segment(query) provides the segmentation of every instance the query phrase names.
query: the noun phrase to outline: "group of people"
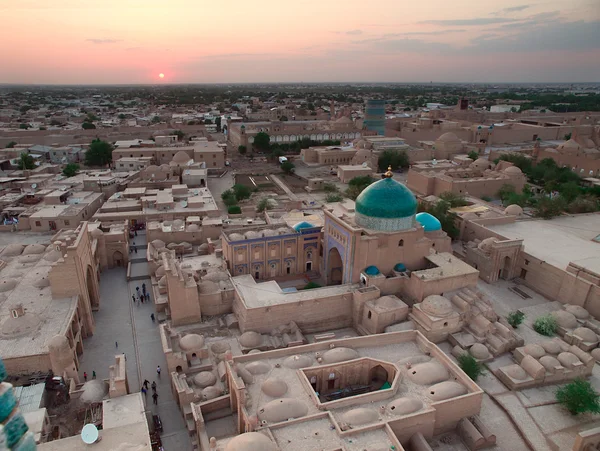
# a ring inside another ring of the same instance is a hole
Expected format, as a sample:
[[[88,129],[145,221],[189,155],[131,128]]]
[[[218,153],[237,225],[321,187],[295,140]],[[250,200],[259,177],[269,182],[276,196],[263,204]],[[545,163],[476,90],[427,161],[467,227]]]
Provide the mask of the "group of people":
[[[144,303],[144,301],[148,302],[150,301],[150,297],[149,292],[146,291],[146,286],[143,282],[141,292],[139,286],[136,287],[136,294],[132,295],[132,300],[134,303],[137,301]]]
[[[87,372],[84,371],[83,375],[85,383],[86,381],[87,383],[88,376]],[[96,373],[94,370],[92,373],[92,379],[96,379]]]
[[[158,396],[159,396],[157,392],[157,385],[155,381],[154,380],[150,386],[152,390],[153,394],[152,393],[153,403],[155,405],[157,405]],[[141,392],[146,396],[147,396],[149,384],[150,384],[148,380],[146,378],[143,383],[141,388]],[[157,374],[160,379],[161,370],[160,366],[157,366]]]

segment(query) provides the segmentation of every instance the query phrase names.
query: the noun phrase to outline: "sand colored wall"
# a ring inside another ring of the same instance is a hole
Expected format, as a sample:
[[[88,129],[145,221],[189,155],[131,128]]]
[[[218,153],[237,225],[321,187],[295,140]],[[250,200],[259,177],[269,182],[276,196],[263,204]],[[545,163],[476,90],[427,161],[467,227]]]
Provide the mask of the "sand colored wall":
[[[566,152],[562,152],[558,153],[554,152],[549,152],[545,149],[540,149],[538,154],[536,160],[540,161],[546,158],[552,158],[557,164],[560,167],[566,166],[572,169],[575,168],[574,171],[582,177],[596,176],[600,175],[600,159],[597,154],[587,155],[583,152],[570,153]]]
[[[579,432],[576,437],[575,442],[573,446],[572,451],[589,451],[594,450],[600,448],[600,426],[595,428],[589,429]]]
[[[177,269],[173,260],[169,259],[166,253],[163,256],[163,264],[166,273],[167,287],[172,325],[175,326],[194,323],[201,321],[201,309],[198,294],[197,286],[193,278],[188,278]]]
[[[4,365],[8,374],[14,375],[23,374],[30,374],[37,371],[46,372],[52,368],[49,353],[28,356],[16,358],[3,359]]]

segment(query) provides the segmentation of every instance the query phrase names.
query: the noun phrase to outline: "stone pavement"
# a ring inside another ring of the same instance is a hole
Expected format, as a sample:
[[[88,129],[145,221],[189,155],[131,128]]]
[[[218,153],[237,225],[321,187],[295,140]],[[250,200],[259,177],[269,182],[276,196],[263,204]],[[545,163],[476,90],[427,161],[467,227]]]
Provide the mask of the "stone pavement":
[[[83,371],[87,371],[89,378],[95,369],[98,378],[108,378],[108,366],[114,363],[114,356],[118,353],[125,353],[127,360],[127,372],[130,391],[135,392],[141,388],[141,382],[145,379],[157,382],[158,406],[152,404],[151,392],[147,395],[146,404],[147,410],[160,415],[163,425],[162,441],[165,451],[176,450],[192,450],[190,438],[181,414],[172,393],[159,334],[158,322],[152,322],[150,316],[154,311],[154,303],[134,304],[131,297],[137,286],[141,287],[145,281],[148,288],[151,280],[147,279],[127,282],[125,268],[116,268],[102,272],[100,283],[100,310],[94,314],[96,329],[94,336],[84,340],[84,352],[81,359],[80,374],[83,381]],[[157,377],[156,368],[159,364],[163,370],[160,378]],[[118,349],[114,344],[118,341]]]

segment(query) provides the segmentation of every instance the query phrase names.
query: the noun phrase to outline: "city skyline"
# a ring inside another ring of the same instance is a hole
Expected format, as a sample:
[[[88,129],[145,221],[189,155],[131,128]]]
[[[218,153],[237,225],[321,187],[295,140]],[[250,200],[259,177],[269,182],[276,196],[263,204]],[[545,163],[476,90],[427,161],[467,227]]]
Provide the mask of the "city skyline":
[[[84,6],[73,0],[59,0],[50,7],[33,0],[0,6],[5,21],[0,33],[0,52],[4,56],[0,74],[0,84],[159,84],[293,82],[404,82],[559,83],[596,82],[600,68],[600,8],[595,0],[582,0],[536,3],[513,1],[482,4],[467,0],[452,2],[432,1],[425,4],[410,4],[381,0],[367,8],[357,0],[346,1],[343,8],[333,2],[320,3],[315,0],[284,6],[271,0],[246,3],[235,1],[225,6],[213,4],[208,8],[186,0],[176,0],[163,7],[159,1],[133,1],[122,7],[114,0],[103,1],[102,7]]]

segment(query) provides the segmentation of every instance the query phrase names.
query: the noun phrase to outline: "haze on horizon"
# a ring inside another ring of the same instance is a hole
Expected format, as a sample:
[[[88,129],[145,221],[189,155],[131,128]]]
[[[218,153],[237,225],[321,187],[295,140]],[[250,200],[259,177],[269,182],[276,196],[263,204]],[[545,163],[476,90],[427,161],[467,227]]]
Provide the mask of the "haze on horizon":
[[[97,4],[84,3],[79,0],[56,0],[52,2],[22,0],[0,3],[0,14],[3,18],[0,30],[0,83],[39,84],[239,83],[252,82],[429,82],[600,82],[600,0],[542,1],[513,0],[484,2],[472,0],[431,0],[424,2],[345,0],[306,0],[302,2],[285,2],[270,0],[215,2],[206,3],[189,0],[104,0]]]

